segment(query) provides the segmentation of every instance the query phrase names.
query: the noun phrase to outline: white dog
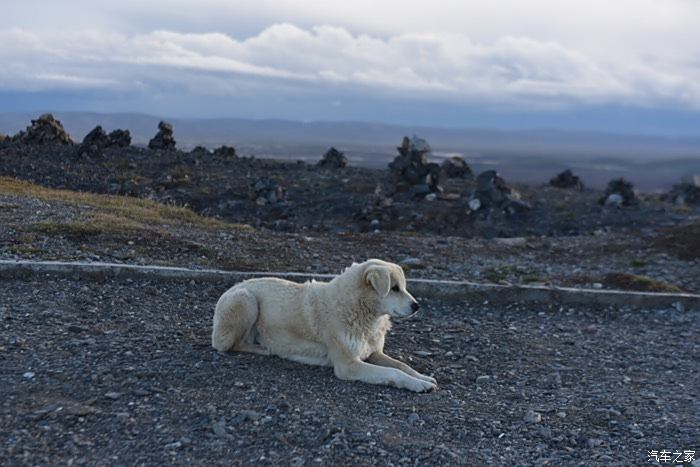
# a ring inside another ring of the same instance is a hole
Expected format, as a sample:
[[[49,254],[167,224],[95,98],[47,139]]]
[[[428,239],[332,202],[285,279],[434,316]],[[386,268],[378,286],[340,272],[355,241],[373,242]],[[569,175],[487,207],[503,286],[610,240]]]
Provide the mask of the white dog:
[[[374,259],[360,264],[354,264],[328,283],[314,281],[301,284],[275,278],[252,279],[237,284],[222,295],[216,306],[213,322],[212,346],[219,351],[235,350],[267,355],[273,355],[307,364],[333,366],[335,374],[340,379],[361,381],[372,384],[390,385],[418,392],[428,391],[436,388],[436,379],[419,373],[407,365],[383,354],[385,335],[390,327],[390,317],[407,317],[416,313],[419,307],[417,301],[406,291],[406,282],[402,269],[394,264]]]

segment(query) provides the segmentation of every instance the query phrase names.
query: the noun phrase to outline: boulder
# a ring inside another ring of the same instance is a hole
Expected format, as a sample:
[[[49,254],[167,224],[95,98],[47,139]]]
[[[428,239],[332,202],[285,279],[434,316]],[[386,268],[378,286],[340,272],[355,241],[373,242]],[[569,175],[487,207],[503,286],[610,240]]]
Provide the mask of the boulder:
[[[109,141],[108,145],[122,148],[125,147],[130,147],[132,139],[129,130],[116,129],[109,133],[108,137]]]
[[[344,153],[340,151],[333,147],[331,147],[323,156],[317,165],[321,167],[334,168],[343,168],[348,166],[348,160],[344,154]]]
[[[412,139],[404,136],[401,146],[397,147],[399,154],[389,165],[390,170],[393,175],[395,185],[399,187],[403,186],[404,188],[424,184],[428,186],[432,192],[438,192],[443,190],[442,183],[446,176],[441,170],[438,164],[428,162],[428,155],[431,151],[430,147],[426,141],[414,135]]]
[[[253,197],[258,205],[274,204],[284,200],[287,191],[274,179],[268,177],[264,177],[257,180],[252,187]]]
[[[148,148],[154,150],[175,150],[176,142],[173,136],[173,129],[171,124],[163,121],[158,124],[158,131],[154,137],[148,142]]]
[[[578,176],[574,175],[570,168],[558,174],[556,177],[555,177],[550,180],[549,184],[554,187],[568,189],[573,189],[579,191],[584,191],[584,186],[581,180]]]
[[[461,156],[454,156],[444,160],[441,166],[442,170],[448,178],[467,178],[471,179],[474,175],[470,167]]]
[[[229,146],[223,145],[214,150],[214,156],[231,159],[237,158],[236,148]]]
[[[520,199],[520,194],[515,190],[507,185],[504,179],[495,170],[490,170],[482,173],[476,178],[476,188],[472,197],[468,204],[471,210],[498,208],[510,213],[522,212],[530,209],[530,205]]]
[[[636,195],[633,184],[621,178],[610,181],[605,191],[604,195],[598,202],[603,205],[626,206],[630,206],[638,204],[639,201]]]
[[[662,196],[662,199],[672,202],[679,205],[700,205],[700,175],[683,177],[681,183],[673,185],[673,186],[669,193]]]
[[[51,113],[41,115],[38,119],[31,121],[31,125],[27,127],[25,131],[19,132],[12,140],[29,145],[42,145],[51,144],[68,145],[73,143],[69,135],[64,128],[60,121],[55,119]]]

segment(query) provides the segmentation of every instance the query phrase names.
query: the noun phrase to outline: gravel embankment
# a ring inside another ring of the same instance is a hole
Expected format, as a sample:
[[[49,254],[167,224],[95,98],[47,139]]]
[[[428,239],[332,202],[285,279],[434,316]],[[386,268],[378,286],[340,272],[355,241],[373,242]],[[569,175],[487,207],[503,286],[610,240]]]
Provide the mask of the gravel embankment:
[[[229,284],[114,282],[99,283],[37,278],[30,281],[0,281],[0,457],[6,465],[88,464],[93,465],[213,464],[326,465],[330,463],[392,465],[456,464],[477,465],[646,465],[648,449],[700,450],[700,373],[700,323],[698,313],[672,310],[576,309],[515,304],[504,309],[490,309],[488,305],[424,303],[424,311],[411,321],[396,324],[387,341],[387,352],[438,378],[439,390],[422,396],[397,389],[338,381],[330,369],[307,366],[275,358],[243,354],[219,354],[210,347],[210,324],[214,302]]]

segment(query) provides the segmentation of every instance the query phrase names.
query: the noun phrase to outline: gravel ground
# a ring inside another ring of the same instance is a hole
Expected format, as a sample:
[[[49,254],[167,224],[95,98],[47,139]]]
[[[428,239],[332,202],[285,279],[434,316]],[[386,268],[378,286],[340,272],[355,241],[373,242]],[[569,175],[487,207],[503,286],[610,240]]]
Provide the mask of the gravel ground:
[[[292,233],[276,232],[265,229],[240,229],[233,225],[215,228],[192,225],[143,225],[138,228],[122,228],[133,223],[129,218],[112,226],[103,226],[101,232],[83,231],[80,223],[91,215],[105,213],[105,209],[87,204],[77,204],[42,198],[3,194],[0,190],[0,259],[70,260],[215,268],[246,271],[285,271],[335,273],[353,262],[375,257],[399,263],[411,258],[407,268],[411,277],[432,278],[518,284],[546,284],[589,288],[598,283],[605,288],[624,289],[628,284],[606,280],[609,273],[623,273],[647,277],[654,281],[689,292],[700,292],[700,259],[682,259],[665,249],[658,248],[654,243],[657,232],[652,229],[614,231],[599,231],[594,235],[484,239],[436,236],[413,233],[385,232],[362,234],[331,234],[319,232]]]
[[[175,282],[87,282],[45,278],[28,281],[0,281],[0,457],[6,465],[88,464],[92,465],[213,464],[326,465],[330,463],[380,465],[464,464],[469,465],[647,465],[647,450],[700,450],[700,375],[700,322],[697,311],[600,309],[518,304],[495,310],[487,304],[424,302],[424,311],[410,321],[397,323],[387,340],[387,352],[438,378],[439,390],[422,396],[397,389],[338,381],[330,369],[307,366],[275,358],[244,354],[219,354],[210,347],[210,324],[216,299],[230,284],[219,285]]]

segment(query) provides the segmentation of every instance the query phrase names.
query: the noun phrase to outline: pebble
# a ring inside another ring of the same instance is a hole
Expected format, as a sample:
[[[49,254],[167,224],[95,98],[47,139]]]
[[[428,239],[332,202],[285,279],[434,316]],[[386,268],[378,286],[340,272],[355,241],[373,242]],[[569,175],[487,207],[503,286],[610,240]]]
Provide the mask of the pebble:
[[[487,375],[481,375],[476,378],[476,384],[482,384],[489,383],[491,380],[491,376]]]
[[[35,377],[35,373],[30,371],[23,373],[23,377],[27,379],[31,379]]]
[[[537,412],[532,410],[528,410],[525,414],[523,418],[523,420],[527,423],[537,423],[541,422],[542,418],[541,414]]]
[[[420,420],[420,416],[416,413],[414,412],[408,415],[408,423],[412,425],[418,423]]]
[[[116,400],[120,398],[122,395],[121,393],[113,391],[111,391],[104,394],[104,397],[112,400]]]

